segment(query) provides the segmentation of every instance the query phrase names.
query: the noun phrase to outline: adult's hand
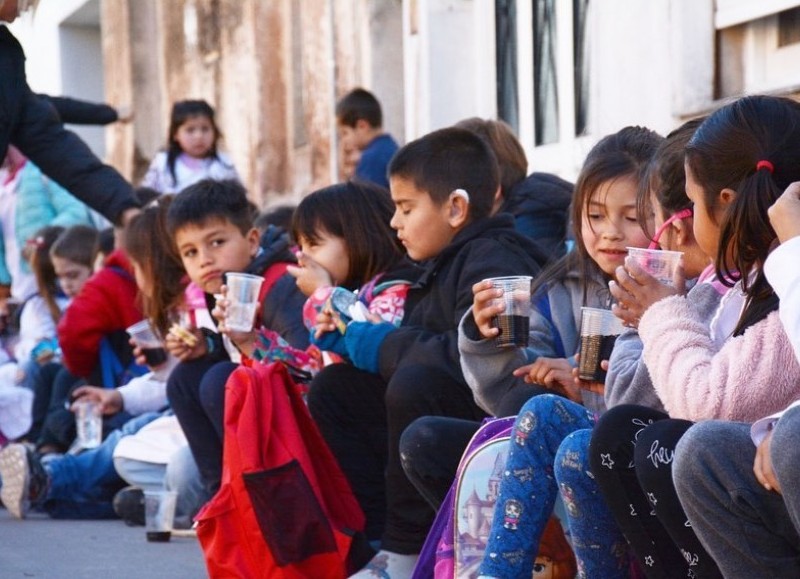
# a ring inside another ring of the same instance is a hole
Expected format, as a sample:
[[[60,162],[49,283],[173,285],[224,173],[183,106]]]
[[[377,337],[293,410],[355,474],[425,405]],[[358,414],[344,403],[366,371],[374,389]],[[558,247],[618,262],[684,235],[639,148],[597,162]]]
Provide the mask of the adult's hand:
[[[790,184],[784,192],[768,210],[768,215],[771,223],[781,243],[800,235],[800,182],[795,182]]]

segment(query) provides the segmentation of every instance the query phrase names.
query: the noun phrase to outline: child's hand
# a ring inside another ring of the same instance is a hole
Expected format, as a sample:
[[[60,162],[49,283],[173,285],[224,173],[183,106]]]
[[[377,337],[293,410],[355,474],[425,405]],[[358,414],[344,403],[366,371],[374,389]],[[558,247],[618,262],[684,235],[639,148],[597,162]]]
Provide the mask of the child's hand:
[[[615,273],[616,279],[609,282],[609,291],[618,302],[611,307],[613,312],[626,326],[636,328],[644,312],[653,304],[667,297],[685,293],[685,283],[682,266],[677,267],[675,277],[675,287],[660,283],[632,260],[626,259],[625,266],[618,267]]]
[[[503,294],[503,290],[494,288],[491,281],[487,280],[483,280],[473,285],[472,289],[474,298],[473,305],[473,316],[480,335],[484,338],[493,338],[499,336],[499,329],[493,326],[493,322],[494,318],[505,311],[505,306],[500,299]]]
[[[309,257],[298,251],[297,256],[299,266],[288,266],[287,270],[296,280],[297,286],[304,295],[310,296],[319,288],[334,285],[330,275],[324,268]]]
[[[255,348],[256,330],[252,329],[249,331],[235,331],[230,329],[227,325],[227,312],[230,302],[226,297],[228,289],[226,285],[220,287],[220,295],[215,302],[215,306],[211,313],[218,320],[218,328],[220,333],[228,336],[232,343],[246,356],[251,357]]]
[[[800,182],[795,182],[790,184],[784,192],[768,210],[768,214],[770,222],[776,233],[781,243],[800,235]]]
[[[515,377],[523,377],[526,383],[542,385],[563,395],[571,400],[581,402],[580,389],[574,383],[571,364],[564,358],[550,358],[540,357],[534,363],[519,368],[512,373]]]
[[[202,333],[198,328],[182,328],[181,333],[175,329],[171,328],[165,337],[164,346],[168,353],[181,361],[184,361],[198,358],[206,354],[208,350],[206,342]],[[184,334],[184,332],[191,333],[195,339],[193,346]],[[140,360],[137,356],[137,364]]]
[[[331,309],[326,307],[317,314],[314,337],[318,340],[326,333],[332,332],[337,330],[337,327],[334,313]]]
[[[605,389],[605,385],[603,382],[599,382],[580,380],[579,375],[580,371],[578,366],[572,369],[572,374],[574,382],[580,389],[595,393],[595,394],[604,395]],[[607,372],[609,367],[609,360],[601,360],[600,365],[601,369]],[[580,354],[576,354],[575,357],[576,363],[579,363],[580,358]]]
[[[101,413],[107,415],[115,414],[123,409],[123,400],[119,391],[115,389],[109,389],[92,386],[82,386],[75,389],[72,394],[73,401],[70,410],[75,411],[75,405],[83,401],[91,401],[98,405]]]
[[[771,439],[773,431],[769,431],[757,448],[753,469],[755,476],[765,489],[769,490],[773,490],[781,495],[782,493],[780,486],[773,469],[770,453]]]

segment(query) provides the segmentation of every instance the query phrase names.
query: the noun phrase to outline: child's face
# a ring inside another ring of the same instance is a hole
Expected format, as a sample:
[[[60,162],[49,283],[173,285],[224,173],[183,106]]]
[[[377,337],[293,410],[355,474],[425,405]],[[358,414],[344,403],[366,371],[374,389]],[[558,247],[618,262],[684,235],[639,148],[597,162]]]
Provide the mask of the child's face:
[[[715,259],[719,245],[720,236],[719,221],[720,215],[715,215],[716,222],[712,218],[711,209],[707,206],[703,189],[696,180],[688,164],[685,166],[686,178],[686,194],[694,205],[693,228],[695,240],[705,255],[711,259]]]
[[[55,273],[58,279],[60,287],[67,297],[72,298],[78,294],[92,273],[91,269],[85,265],[74,262],[68,259],[56,256],[51,257]]]
[[[341,285],[347,280],[350,267],[348,254],[344,239],[331,235],[326,232],[320,232],[316,241],[311,241],[302,236],[298,242],[304,255],[309,257],[328,272],[334,285]]]
[[[214,128],[209,118],[205,116],[200,115],[190,117],[182,124],[178,128],[175,134],[174,139],[178,144],[181,150],[189,156],[197,158],[205,158],[209,153],[215,141],[215,133]]]
[[[374,130],[366,120],[359,119],[353,127],[342,124],[338,124],[339,137],[345,151],[355,150],[360,151],[366,147],[374,137]]]
[[[603,182],[592,195],[588,208],[584,213],[581,230],[582,239],[589,255],[607,275],[613,276],[617,267],[623,265],[627,252],[626,247],[648,247],[649,238],[638,224],[636,208],[637,183],[631,176]]]
[[[410,258],[416,261],[423,261],[437,256],[452,240],[458,230],[451,223],[450,211],[451,205],[449,201],[438,207],[427,192],[417,189],[412,181],[398,177],[390,177],[391,196],[396,208],[389,226],[397,231],[398,236]]]
[[[234,224],[225,219],[216,219],[203,224],[186,225],[175,231],[176,245],[184,267],[190,279],[207,293],[218,293],[223,283],[223,274],[227,272],[244,272],[257,252],[259,238],[258,231],[254,228],[244,235]]]

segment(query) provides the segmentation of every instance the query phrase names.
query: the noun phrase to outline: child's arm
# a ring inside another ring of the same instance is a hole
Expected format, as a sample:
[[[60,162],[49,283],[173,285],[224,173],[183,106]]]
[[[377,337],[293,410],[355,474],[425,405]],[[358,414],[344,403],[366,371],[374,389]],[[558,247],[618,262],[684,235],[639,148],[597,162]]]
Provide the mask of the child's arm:
[[[628,330],[619,336],[615,343],[609,362],[609,366],[605,383],[605,398],[606,404],[609,408],[621,404],[635,404],[661,410],[665,409],[653,386],[649,372],[642,358],[643,344],[636,330]]]

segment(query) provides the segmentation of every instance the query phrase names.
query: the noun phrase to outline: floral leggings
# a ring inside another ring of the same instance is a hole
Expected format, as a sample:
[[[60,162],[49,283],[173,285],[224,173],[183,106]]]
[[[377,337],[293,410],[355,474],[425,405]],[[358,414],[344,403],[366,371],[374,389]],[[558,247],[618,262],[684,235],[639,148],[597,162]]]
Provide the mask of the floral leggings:
[[[556,395],[544,394],[530,399],[517,416],[509,443],[510,448],[501,483],[491,530],[479,574],[488,577],[531,577],[542,534],[559,492],[566,508],[569,529],[578,565],[578,577],[602,577],[608,579],[627,577],[630,569],[626,543],[603,500],[589,469],[588,449],[595,418],[586,408]]]

